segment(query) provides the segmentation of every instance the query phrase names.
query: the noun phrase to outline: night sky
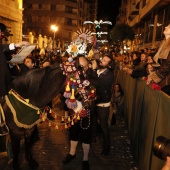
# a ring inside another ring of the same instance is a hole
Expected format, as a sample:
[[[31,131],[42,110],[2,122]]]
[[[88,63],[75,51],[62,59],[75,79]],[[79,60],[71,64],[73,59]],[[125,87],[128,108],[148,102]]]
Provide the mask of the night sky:
[[[108,16],[109,20],[110,21],[111,21],[113,26],[114,26],[116,21],[116,17],[118,13],[121,2],[121,0],[98,0],[98,20],[100,20],[100,17],[104,16]]]

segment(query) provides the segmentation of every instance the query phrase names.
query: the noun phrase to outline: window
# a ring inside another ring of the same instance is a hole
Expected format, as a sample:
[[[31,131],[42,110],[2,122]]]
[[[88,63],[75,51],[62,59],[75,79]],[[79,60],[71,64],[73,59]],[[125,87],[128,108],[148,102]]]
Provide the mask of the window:
[[[39,9],[42,9],[42,4],[39,4]]]
[[[56,10],[59,11],[64,11],[65,9],[65,5],[56,5]]]
[[[80,8],[83,8],[83,4],[84,3],[80,2]]]
[[[26,8],[28,9],[32,9],[32,7],[33,9],[32,4],[28,4]]]
[[[72,19],[68,18],[66,18],[66,25],[70,25],[71,27],[72,23]]]
[[[165,9],[165,13],[164,22],[167,26],[170,22],[170,16],[169,18],[170,14],[170,5],[169,7]]]
[[[54,10],[56,10],[56,5],[52,4],[51,7],[52,12]]]
[[[156,30],[157,28],[156,33],[156,40],[160,40],[164,38],[162,37],[165,35],[163,35],[164,21],[163,22],[164,15],[164,11],[163,10],[158,13],[158,19],[157,26]]]
[[[146,5],[146,0],[142,0],[142,7],[143,9]]]
[[[152,42],[153,33],[154,25],[154,18],[150,17],[148,17],[152,19],[146,20],[145,26],[147,27],[145,27],[144,38],[144,42],[147,43]]]
[[[68,6],[66,6],[65,11],[67,13],[72,13],[72,7]]]

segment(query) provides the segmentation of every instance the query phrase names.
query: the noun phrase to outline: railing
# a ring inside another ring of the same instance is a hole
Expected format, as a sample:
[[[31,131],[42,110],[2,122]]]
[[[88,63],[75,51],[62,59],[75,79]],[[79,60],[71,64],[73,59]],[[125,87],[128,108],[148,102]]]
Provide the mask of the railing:
[[[125,114],[124,114],[128,129],[130,138],[132,143],[134,153],[134,157],[138,164],[140,170],[160,170],[165,162],[154,156],[152,151],[153,145],[155,141],[158,136],[164,136],[170,139],[170,97],[161,91],[152,90],[150,86],[147,86],[145,81],[141,79],[134,79],[122,71],[118,71],[117,78],[117,82],[120,83],[124,91],[125,97]]]

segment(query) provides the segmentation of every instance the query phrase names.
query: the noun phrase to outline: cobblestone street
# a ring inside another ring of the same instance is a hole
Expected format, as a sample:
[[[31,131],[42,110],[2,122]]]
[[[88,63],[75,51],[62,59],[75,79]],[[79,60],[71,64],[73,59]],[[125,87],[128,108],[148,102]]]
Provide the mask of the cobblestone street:
[[[34,157],[39,163],[39,170],[82,170],[82,157],[83,155],[82,150],[81,143],[77,146],[76,159],[73,159],[68,165],[63,165],[62,161],[69,151],[69,135],[68,130],[57,130],[51,127],[49,127],[47,123],[43,123],[39,125],[39,129],[40,141],[37,142],[34,147]],[[121,117],[119,117],[115,125],[111,127],[111,151],[109,157],[103,157],[100,155],[102,143],[101,137],[99,135],[96,142],[91,144],[91,148],[89,158],[90,170],[132,170],[136,169],[135,164],[131,151],[131,146],[130,141],[128,137],[128,133],[125,127],[125,123]],[[0,153],[0,170],[12,170],[12,165],[8,163],[8,159],[5,153]],[[21,154],[20,160],[21,166],[21,170],[29,170],[28,165],[24,158],[24,146],[25,145],[21,144]],[[55,111],[62,114],[61,107],[59,107],[58,103],[54,103]]]

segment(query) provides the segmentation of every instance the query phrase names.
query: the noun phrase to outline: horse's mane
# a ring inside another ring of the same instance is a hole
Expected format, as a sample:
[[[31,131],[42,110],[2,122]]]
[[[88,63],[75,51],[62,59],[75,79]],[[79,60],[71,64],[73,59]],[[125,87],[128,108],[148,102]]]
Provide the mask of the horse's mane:
[[[53,64],[53,65],[43,68],[39,69],[33,69],[29,71],[23,75],[18,77],[14,80],[13,80],[11,88],[16,91],[19,95],[26,99],[29,99],[30,103],[37,106],[38,107],[42,107],[47,104],[60,92],[64,90],[64,82],[66,78],[63,74],[63,70],[60,68],[59,64]],[[77,58],[74,63],[76,68],[77,68],[81,73],[82,69],[79,64],[79,59]]]
[[[42,83],[44,83],[54,74],[52,73],[55,69],[55,73],[56,75],[56,70],[57,68],[57,72],[61,71],[60,67],[57,64],[57,66],[52,65],[44,68],[39,68],[30,70],[26,73],[21,76],[20,76],[13,80],[11,87],[13,89],[17,92],[23,97],[25,98],[29,98],[31,96],[36,96],[39,91],[40,87],[42,87]],[[44,87],[44,84],[43,85]]]

